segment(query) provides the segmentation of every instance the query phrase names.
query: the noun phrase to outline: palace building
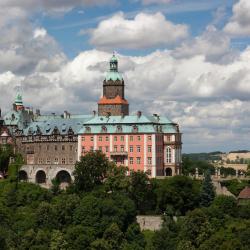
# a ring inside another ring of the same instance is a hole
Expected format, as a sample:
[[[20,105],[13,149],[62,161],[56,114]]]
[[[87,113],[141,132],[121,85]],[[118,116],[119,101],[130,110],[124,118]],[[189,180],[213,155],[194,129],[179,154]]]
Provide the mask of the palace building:
[[[72,181],[75,162],[82,156],[89,151],[99,150],[105,153],[107,157],[118,165],[122,165],[126,166],[131,170],[138,170],[146,172],[152,177],[177,175],[181,173],[181,150],[182,146],[181,135],[178,124],[171,121],[167,118],[156,114],[150,115],[146,115],[139,111],[134,114],[130,115],[129,110],[129,104],[125,97],[125,85],[122,77],[118,70],[118,60],[114,54],[110,61],[109,69],[103,82],[103,94],[101,98],[98,102],[98,112],[94,112],[90,115],[73,115],[66,111],[61,115],[52,114],[50,115],[42,115],[38,109],[35,113],[28,108],[24,107],[21,93],[17,94],[12,110],[5,115],[0,123],[1,131],[0,142],[7,138],[13,143],[16,150],[22,154],[25,160],[25,164],[21,169],[19,173],[20,180],[38,183],[47,187],[51,185],[52,179],[57,178],[62,183],[68,183]]]

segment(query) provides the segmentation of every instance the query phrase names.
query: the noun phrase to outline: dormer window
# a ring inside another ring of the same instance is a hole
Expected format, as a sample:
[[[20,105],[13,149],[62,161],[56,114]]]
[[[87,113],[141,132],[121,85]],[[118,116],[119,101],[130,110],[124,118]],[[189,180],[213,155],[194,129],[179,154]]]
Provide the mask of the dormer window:
[[[74,133],[73,129],[70,127],[69,126],[68,133],[69,135],[73,135]]]
[[[85,127],[85,132],[87,133],[91,133],[91,128],[89,127]]]
[[[57,127],[55,127],[53,131],[54,136],[55,135],[59,135],[60,133]]]
[[[137,133],[138,131],[138,126],[134,125],[132,129],[132,132]]]
[[[102,126],[101,132],[104,133],[108,132],[107,131],[107,130],[106,126]]]
[[[122,132],[122,126],[118,125],[117,128],[117,132]]]

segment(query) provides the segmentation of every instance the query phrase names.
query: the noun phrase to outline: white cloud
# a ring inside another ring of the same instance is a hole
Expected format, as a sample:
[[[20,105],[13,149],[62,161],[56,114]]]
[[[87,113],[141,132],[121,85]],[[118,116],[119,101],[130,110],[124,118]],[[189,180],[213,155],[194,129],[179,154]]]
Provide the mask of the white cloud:
[[[224,28],[225,32],[233,36],[250,36],[250,1],[248,0],[239,0],[233,7],[233,15],[230,20],[226,25]]]
[[[123,13],[120,12],[110,18],[100,22],[97,28],[91,31],[91,36],[90,43],[95,46],[101,48],[120,48],[139,49],[159,46],[163,45],[164,46],[175,43],[187,37],[188,35],[188,29],[187,25],[179,24],[175,24],[167,20],[164,15],[160,13],[152,14],[140,13],[136,15],[134,19],[126,19]]]
[[[47,35],[47,31],[43,28],[36,28],[34,31],[34,38],[39,38],[39,37],[43,38]]]
[[[172,55],[177,58],[184,58],[191,57],[197,55],[204,55],[207,61],[211,61],[217,63],[229,63],[234,59],[237,54],[238,53],[231,48],[231,41],[228,35],[227,35],[221,31],[217,30],[214,26],[208,26],[204,32],[201,35],[191,39],[184,42],[180,46],[173,50]]]
[[[250,147],[248,139],[250,134],[249,124],[250,120],[250,88],[249,84],[250,78],[250,48],[244,51],[229,64],[216,64],[205,60],[205,55],[195,55],[184,58],[177,58],[173,56],[171,51],[159,51],[140,57],[117,55],[119,59],[119,67],[125,80],[126,88],[126,96],[130,103],[131,114],[141,109],[146,114],[160,113],[167,116],[179,123],[184,134],[184,151],[190,151],[224,149],[236,149],[242,147]],[[0,105],[4,111],[14,98],[14,87],[21,82],[24,92],[24,100],[26,104],[42,110],[59,113],[66,109],[73,113],[88,113],[97,108],[97,102],[101,94],[102,84],[111,54],[97,50],[83,51],[71,61],[64,60],[60,65],[57,71],[36,71],[18,76],[10,72],[6,72],[0,75],[0,88],[1,96]],[[244,138],[241,137],[241,131],[244,131]]]

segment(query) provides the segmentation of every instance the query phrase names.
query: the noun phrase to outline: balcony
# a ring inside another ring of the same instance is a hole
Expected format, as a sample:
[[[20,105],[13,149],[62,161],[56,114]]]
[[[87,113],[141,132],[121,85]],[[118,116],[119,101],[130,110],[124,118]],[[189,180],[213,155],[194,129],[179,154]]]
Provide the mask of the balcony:
[[[128,154],[128,152],[122,151],[114,151],[110,152],[110,155],[113,156],[127,156]]]

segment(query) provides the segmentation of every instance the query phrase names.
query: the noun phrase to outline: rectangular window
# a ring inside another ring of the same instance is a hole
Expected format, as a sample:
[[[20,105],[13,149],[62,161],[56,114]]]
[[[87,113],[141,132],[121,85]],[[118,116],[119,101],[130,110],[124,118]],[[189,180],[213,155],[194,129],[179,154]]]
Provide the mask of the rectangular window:
[[[121,146],[121,152],[124,152],[124,146]]]
[[[65,145],[62,145],[62,151],[66,150],[65,149]]]
[[[109,141],[109,137],[107,135],[105,139],[107,141]]]
[[[114,146],[114,152],[117,152],[117,146]]]
[[[51,163],[50,158],[47,158],[47,164],[50,164]]]
[[[133,146],[130,146],[130,152],[133,152]]]
[[[137,152],[140,152],[141,151],[141,147],[139,146],[137,146]]]
[[[109,147],[107,145],[105,148],[106,152],[109,152]]]
[[[55,151],[57,151],[58,147],[57,149],[57,145],[55,145],[54,149],[55,147]]]
[[[92,135],[90,139],[92,141],[94,141],[94,137]]]
[[[139,164],[141,163],[141,158],[139,157],[136,158],[136,163]]]
[[[117,136],[114,136],[114,141],[117,141]]]
[[[137,140],[140,141],[141,140],[141,136],[137,136]]]
[[[66,158],[62,158],[62,164],[66,164]]]
[[[124,158],[122,156],[121,160],[121,164],[124,164]]]
[[[148,152],[152,152],[152,146],[150,144],[148,147]]]
[[[133,157],[130,157],[129,160],[130,164],[133,164]]]
[[[123,143],[124,139],[124,136],[121,136],[121,140]]]
[[[133,141],[133,136],[130,136],[130,141]]]
[[[70,151],[73,151],[73,145],[70,145]]]
[[[49,145],[48,144],[46,148],[48,152],[49,149]]]
[[[100,141],[102,141],[102,136],[99,136],[98,139]]]
[[[85,137],[83,135],[82,137],[82,141],[85,141]]]
[[[54,164],[58,164],[59,163],[59,159],[57,158],[54,159]]]
[[[102,151],[102,146],[99,146],[99,151]]]
[[[39,158],[38,160],[39,164],[40,164],[44,163],[42,162],[42,158]]]
[[[147,159],[147,164],[150,165],[152,164],[152,159],[153,158],[149,157]]]
[[[166,152],[166,161],[167,163],[171,163],[171,159],[172,155],[171,148],[169,147],[167,147]]]
[[[152,138],[150,134],[148,137],[148,141],[151,141]]]

